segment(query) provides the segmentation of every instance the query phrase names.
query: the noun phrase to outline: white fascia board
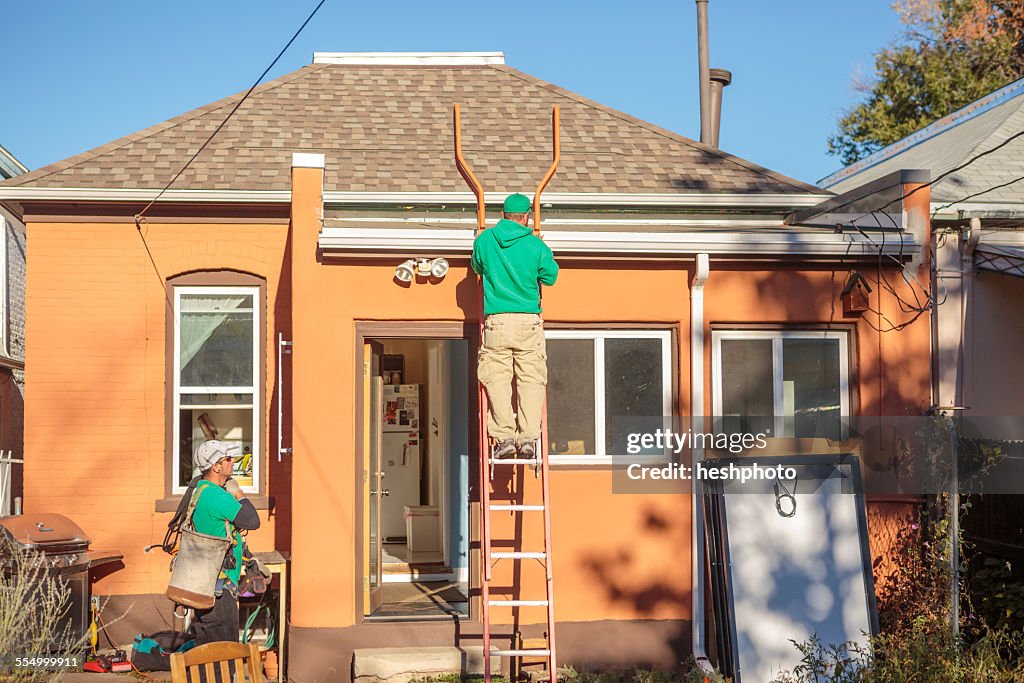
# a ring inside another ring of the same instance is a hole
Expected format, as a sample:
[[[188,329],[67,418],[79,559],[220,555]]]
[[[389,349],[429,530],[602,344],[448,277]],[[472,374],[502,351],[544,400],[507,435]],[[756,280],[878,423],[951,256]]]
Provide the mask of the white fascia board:
[[[159,195],[160,189],[136,189],[132,188],[116,189],[40,187],[0,187],[0,200],[27,201],[37,200],[52,201],[151,201]],[[160,202],[197,203],[289,203],[291,199],[291,191],[190,190],[167,190],[160,198]]]
[[[313,52],[313,64],[379,65],[432,66],[450,65],[455,66],[505,64],[504,52],[496,52]]]
[[[556,254],[630,255],[637,254],[689,255],[706,252],[713,256],[762,256],[781,257],[790,256],[855,258],[883,254],[894,255],[916,253],[917,244],[911,235],[902,233],[902,241],[891,236],[884,243],[856,234],[832,233],[795,233],[780,231],[770,232],[699,232],[674,234],[635,232],[568,232],[546,231],[543,239]],[[382,254],[471,254],[474,235],[474,230],[343,228],[323,227],[317,244],[327,256]]]
[[[985,246],[989,246],[997,248],[1024,249],[1024,231],[1017,230],[983,229],[979,237],[979,247]]]
[[[814,206],[833,195],[817,194],[760,194],[726,193],[544,193],[542,205],[564,205],[597,207],[606,206],[686,207],[778,207],[792,209]],[[410,192],[406,193],[370,192],[324,192],[324,204],[457,204],[476,205],[475,195],[470,192]],[[491,193],[488,203],[497,208],[505,199],[505,193]]]

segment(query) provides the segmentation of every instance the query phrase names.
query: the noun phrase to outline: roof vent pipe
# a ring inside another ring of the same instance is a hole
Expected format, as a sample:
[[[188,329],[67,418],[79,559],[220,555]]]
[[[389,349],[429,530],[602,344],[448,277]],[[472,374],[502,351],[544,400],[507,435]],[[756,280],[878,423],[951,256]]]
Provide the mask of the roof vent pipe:
[[[705,142],[711,146],[718,149],[721,120],[722,96],[724,87],[730,85],[732,75],[730,71],[723,69],[710,69],[710,101],[709,105],[711,122],[711,138]]]
[[[701,127],[700,142],[711,145],[712,133],[712,125],[710,113],[710,77],[708,27],[708,0],[696,0],[697,16],[697,32],[698,42],[699,90],[700,121]]]

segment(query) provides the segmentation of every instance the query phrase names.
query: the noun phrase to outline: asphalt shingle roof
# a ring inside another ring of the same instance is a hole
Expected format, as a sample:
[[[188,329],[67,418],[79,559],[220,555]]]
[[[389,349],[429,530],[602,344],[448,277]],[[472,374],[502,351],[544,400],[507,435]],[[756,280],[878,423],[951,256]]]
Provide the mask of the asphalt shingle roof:
[[[461,102],[465,156],[488,192],[532,191],[550,162],[550,107],[561,106],[562,160],[549,192],[640,193],[822,193],[818,188],[771,171],[607,107],[503,65],[429,67],[312,64],[259,87],[175,185],[174,189],[288,190],[292,151],[326,153],[326,191],[414,192],[455,192],[467,189],[453,163],[452,103]],[[71,158],[4,182],[5,186],[89,188],[161,188],[220,123],[241,97],[240,93]]]
[[[1014,134],[1024,130],[1024,79],[1007,86],[934,123],[912,135],[851,166],[843,179],[830,183],[828,178],[819,181],[830,190],[841,193],[900,169],[928,169],[934,178],[964,163],[980,153],[993,149]],[[1024,136],[1011,142],[1004,147],[975,161],[931,186],[932,202],[953,202],[1024,176]],[[1001,202],[1019,203],[1024,201],[1024,181],[997,190],[986,192],[973,201],[997,204]],[[916,135],[922,140],[913,144]]]

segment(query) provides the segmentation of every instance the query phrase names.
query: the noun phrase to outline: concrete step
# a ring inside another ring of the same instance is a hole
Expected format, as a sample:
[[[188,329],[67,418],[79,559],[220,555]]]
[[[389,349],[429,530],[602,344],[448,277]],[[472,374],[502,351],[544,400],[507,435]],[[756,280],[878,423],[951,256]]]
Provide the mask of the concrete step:
[[[425,676],[450,673],[483,674],[483,646],[451,647],[429,647],[367,648],[354,650],[354,683],[407,683],[411,680]],[[501,673],[501,658],[491,657],[491,674]]]

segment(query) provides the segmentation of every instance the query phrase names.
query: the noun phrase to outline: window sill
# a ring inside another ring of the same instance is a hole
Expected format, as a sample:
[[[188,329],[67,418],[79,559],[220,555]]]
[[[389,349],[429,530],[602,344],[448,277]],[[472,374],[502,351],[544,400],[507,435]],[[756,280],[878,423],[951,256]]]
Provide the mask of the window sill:
[[[176,512],[182,495],[178,495],[155,500],[155,511],[159,513],[164,512]],[[275,502],[273,497],[268,496],[246,495],[247,499],[251,501],[254,507],[258,510],[270,510],[274,508]]]

